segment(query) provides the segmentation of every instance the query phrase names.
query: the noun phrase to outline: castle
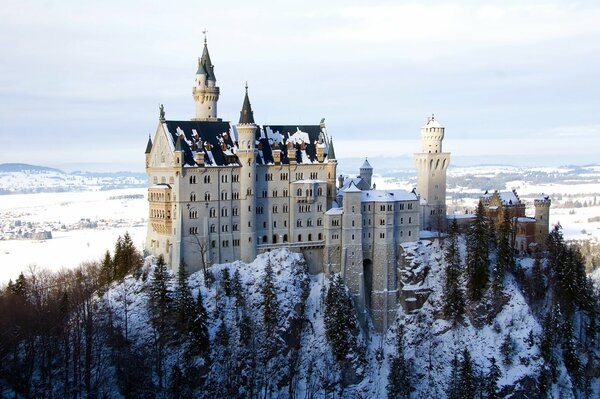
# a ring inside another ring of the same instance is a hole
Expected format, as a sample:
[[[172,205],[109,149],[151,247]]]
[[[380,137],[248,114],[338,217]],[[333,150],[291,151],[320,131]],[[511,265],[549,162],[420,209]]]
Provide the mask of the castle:
[[[312,273],[341,273],[364,320],[369,312],[376,331],[384,331],[395,316],[399,298],[398,272],[401,261],[401,243],[419,240],[420,230],[443,230],[446,222],[446,174],[450,154],[442,152],[444,129],[432,116],[421,129],[422,152],[415,154],[418,179],[417,190],[377,190],[372,183],[373,170],[366,159],[356,178],[337,177],[337,162],[332,139],[328,136],[324,120],[314,125],[259,125],[255,123],[247,85],[238,124],[223,121],[218,117],[217,108],[220,92],[205,39],[202,56],[199,60],[192,94],[195,102],[195,117],[188,121],[167,120],[162,106],[154,139],[149,138],[145,154],[146,171],[148,176],[149,217],[146,250],[155,255],[162,254],[173,269],[183,261],[190,271],[202,270],[212,264],[239,260],[250,263],[261,252],[283,247],[302,252]]]

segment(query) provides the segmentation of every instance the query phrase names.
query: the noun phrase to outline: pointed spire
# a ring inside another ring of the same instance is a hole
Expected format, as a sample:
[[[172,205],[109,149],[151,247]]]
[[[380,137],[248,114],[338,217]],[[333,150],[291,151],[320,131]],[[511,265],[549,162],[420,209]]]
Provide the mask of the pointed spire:
[[[334,149],[333,143],[332,139],[330,139],[328,152],[327,156],[328,160],[332,160],[336,159]]]
[[[176,143],[175,147],[175,151],[183,151],[182,142],[181,137],[179,136]]]
[[[254,124],[255,122],[253,117],[253,113],[248,95],[248,86],[246,81],[245,90],[245,95],[242,108],[240,115],[239,124]]]
[[[151,151],[152,147],[152,143],[150,135],[149,136],[146,149],[145,152],[145,154],[149,154]]]
[[[205,36],[203,52],[199,62],[199,65],[197,74],[201,74],[205,73],[210,80],[217,81],[214,73],[214,67],[211,61],[208,49],[207,47],[206,36]]]

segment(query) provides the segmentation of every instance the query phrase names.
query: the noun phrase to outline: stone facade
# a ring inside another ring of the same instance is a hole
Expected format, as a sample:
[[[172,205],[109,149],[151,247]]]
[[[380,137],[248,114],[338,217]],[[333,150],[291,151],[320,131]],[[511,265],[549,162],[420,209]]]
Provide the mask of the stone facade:
[[[375,190],[372,183],[373,168],[366,160],[355,178],[340,178],[337,185],[337,159],[323,120],[317,125],[289,126],[256,125],[246,88],[239,124],[221,121],[216,112],[220,93],[206,44],[199,64],[193,93],[197,113],[191,121],[167,120],[162,109],[153,141],[149,139],[146,150],[146,169],[149,181],[149,218],[146,248],[151,254],[163,255],[173,269],[184,261],[189,271],[198,271],[213,264],[240,260],[250,263],[259,253],[284,246],[304,254],[311,273],[341,273],[353,297],[363,321],[371,319],[377,331],[384,331],[394,318],[399,298],[398,276],[402,243],[419,240],[421,207],[425,206],[445,213],[445,173],[449,158],[448,153],[441,153],[442,128],[432,125],[423,128],[424,148],[435,141],[437,152],[417,155],[427,161],[426,173],[419,174],[419,187],[436,199],[430,204],[422,201],[418,193],[399,190]]]

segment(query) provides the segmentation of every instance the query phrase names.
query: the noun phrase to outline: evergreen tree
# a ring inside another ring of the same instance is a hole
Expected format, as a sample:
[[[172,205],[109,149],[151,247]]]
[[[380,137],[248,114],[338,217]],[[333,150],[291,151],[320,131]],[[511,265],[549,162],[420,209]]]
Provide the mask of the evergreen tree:
[[[544,298],[546,290],[546,282],[542,267],[542,256],[540,250],[536,250],[534,254],[534,263],[533,263],[530,281],[530,294],[534,302],[539,302]]]
[[[194,316],[191,321],[190,331],[192,338],[193,345],[191,346],[194,348],[193,352],[205,355],[209,353],[210,342],[208,328],[208,315],[204,306],[201,292],[199,289],[196,301]]]
[[[474,399],[476,394],[476,386],[475,375],[471,358],[469,351],[465,348],[463,352],[463,358],[460,367],[459,377],[460,385],[460,399]]]
[[[501,377],[501,372],[499,367],[498,367],[496,359],[493,357],[489,359],[490,363],[490,367],[486,375],[485,390],[485,397],[488,399],[498,399],[501,397],[499,391],[498,382]]]
[[[232,284],[232,290],[235,300],[235,304],[238,309],[241,309],[245,307],[245,302],[244,291],[241,282],[239,271],[236,269],[234,273]]]
[[[574,386],[580,387],[583,381],[582,376],[582,365],[579,358],[573,331],[573,326],[569,317],[567,315],[563,324],[562,337],[563,361],[564,359],[565,366],[571,377]]]
[[[184,392],[185,379],[181,368],[176,364],[172,366],[171,375],[168,392],[168,399],[181,399],[185,398]]]
[[[514,343],[511,336],[510,331],[505,335],[505,336],[501,345],[500,350],[502,354],[504,364],[507,365],[511,365],[512,363],[512,359],[514,352]]]
[[[459,370],[460,364],[457,354],[455,352],[453,359],[451,363],[451,373],[448,388],[448,393],[447,395],[448,399],[460,399],[461,391]]]
[[[118,236],[115,246],[113,261],[114,279],[119,280],[123,278],[126,274],[126,256],[124,251],[123,242],[123,238],[120,236]]]
[[[443,296],[444,308],[444,313],[446,317],[452,320],[455,324],[461,321],[464,313],[465,301],[461,285],[461,273],[460,256],[458,242],[458,229],[456,219],[454,219],[450,227],[446,241],[445,253],[446,269],[446,277]]]
[[[221,282],[225,295],[229,297],[231,294],[231,284],[230,273],[228,268],[224,268],[222,272],[221,281]]]
[[[470,298],[475,301],[480,300],[488,282],[489,246],[489,232],[483,203],[480,201],[478,206],[475,220],[469,231],[467,246],[467,257],[466,261],[467,265],[468,282],[467,286]]]
[[[263,306],[263,319],[267,336],[272,336],[277,326],[279,305],[278,304],[276,291],[274,283],[273,270],[271,265],[270,258],[267,258],[267,263],[265,269],[265,275],[262,288]]]
[[[324,315],[325,333],[328,341],[331,347],[335,358],[340,362],[345,360],[347,356],[351,356],[357,354],[358,346],[355,335],[358,331],[358,322],[350,296],[344,283],[340,275],[334,275],[330,281],[325,298]]]
[[[188,282],[188,275],[185,263],[181,261],[179,266],[177,278],[177,288],[176,292],[175,303],[177,318],[177,324],[181,332],[186,332],[189,330],[189,326],[194,317],[195,309],[195,305]]]
[[[151,286],[151,299],[153,312],[155,316],[163,320],[166,318],[167,312],[171,302],[171,296],[168,288],[170,277],[163,255],[161,254],[158,258],[153,273],[153,278]]]
[[[107,249],[101,263],[99,281],[101,286],[108,286],[114,279],[114,268],[113,261],[111,257],[110,253]]]
[[[495,292],[498,293],[502,291],[503,287],[504,274],[513,267],[513,252],[511,240],[513,228],[509,209],[503,208],[502,210],[503,218],[502,222],[499,226],[497,240],[497,251],[496,264],[493,275],[493,287]]]
[[[396,333],[396,354],[390,358],[390,369],[388,377],[388,384],[387,386],[389,399],[395,399],[408,398],[412,389],[410,382],[409,370],[404,355],[404,326],[399,324]]]

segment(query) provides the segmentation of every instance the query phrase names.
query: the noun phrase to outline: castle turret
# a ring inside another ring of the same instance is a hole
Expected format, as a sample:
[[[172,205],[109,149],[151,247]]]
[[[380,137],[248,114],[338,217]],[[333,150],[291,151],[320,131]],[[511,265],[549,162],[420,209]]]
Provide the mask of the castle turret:
[[[241,165],[240,178],[240,197],[241,201],[240,214],[240,236],[241,260],[247,263],[252,262],[255,258],[257,253],[256,220],[256,195],[255,191],[256,173],[256,162],[257,152],[255,144],[256,140],[256,131],[257,127],[254,121],[252,110],[248,95],[248,88],[246,84],[246,91],[240,116],[239,123],[237,124],[238,142],[238,148],[236,154]]]
[[[363,314],[366,308],[365,287],[363,268],[362,225],[361,200],[361,190],[352,182],[344,192],[343,197],[342,232],[342,276],[355,302],[359,314],[364,322]]]
[[[417,172],[417,191],[420,196],[422,201],[421,212],[421,228],[427,230],[435,230],[440,231],[445,229],[446,209],[445,196],[446,198],[446,174],[451,154],[442,152],[442,143],[444,136],[444,128],[433,116],[428,118],[426,124],[421,128],[422,148],[422,152],[415,154],[415,160]]]
[[[330,139],[328,146],[327,157],[327,209],[331,208],[332,204],[336,197],[337,193],[336,184],[337,162],[333,145],[333,141]]]
[[[360,176],[362,180],[366,182],[369,188],[372,188],[372,180],[373,170],[366,157],[365,160],[363,164],[360,168]]]
[[[221,121],[217,116],[217,104],[220,92],[216,84],[216,79],[214,71],[214,67],[211,61],[205,36],[204,43],[204,47],[202,55],[198,60],[198,66],[195,81],[195,85],[193,88],[193,96],[195,103],[195,117],[191,120],[200,121]]]
[[[150,135],[149,136],[145,152],[146,169],[147,168],[148,168],[150,164],[150,158],[152,147],[152,143]]]
[[[537,244],[543,246],[546,242],[549,232],[549,218],[551,202],[550,197],[542,195],[540,198],[534,200],[535,214],[535,240]]]

